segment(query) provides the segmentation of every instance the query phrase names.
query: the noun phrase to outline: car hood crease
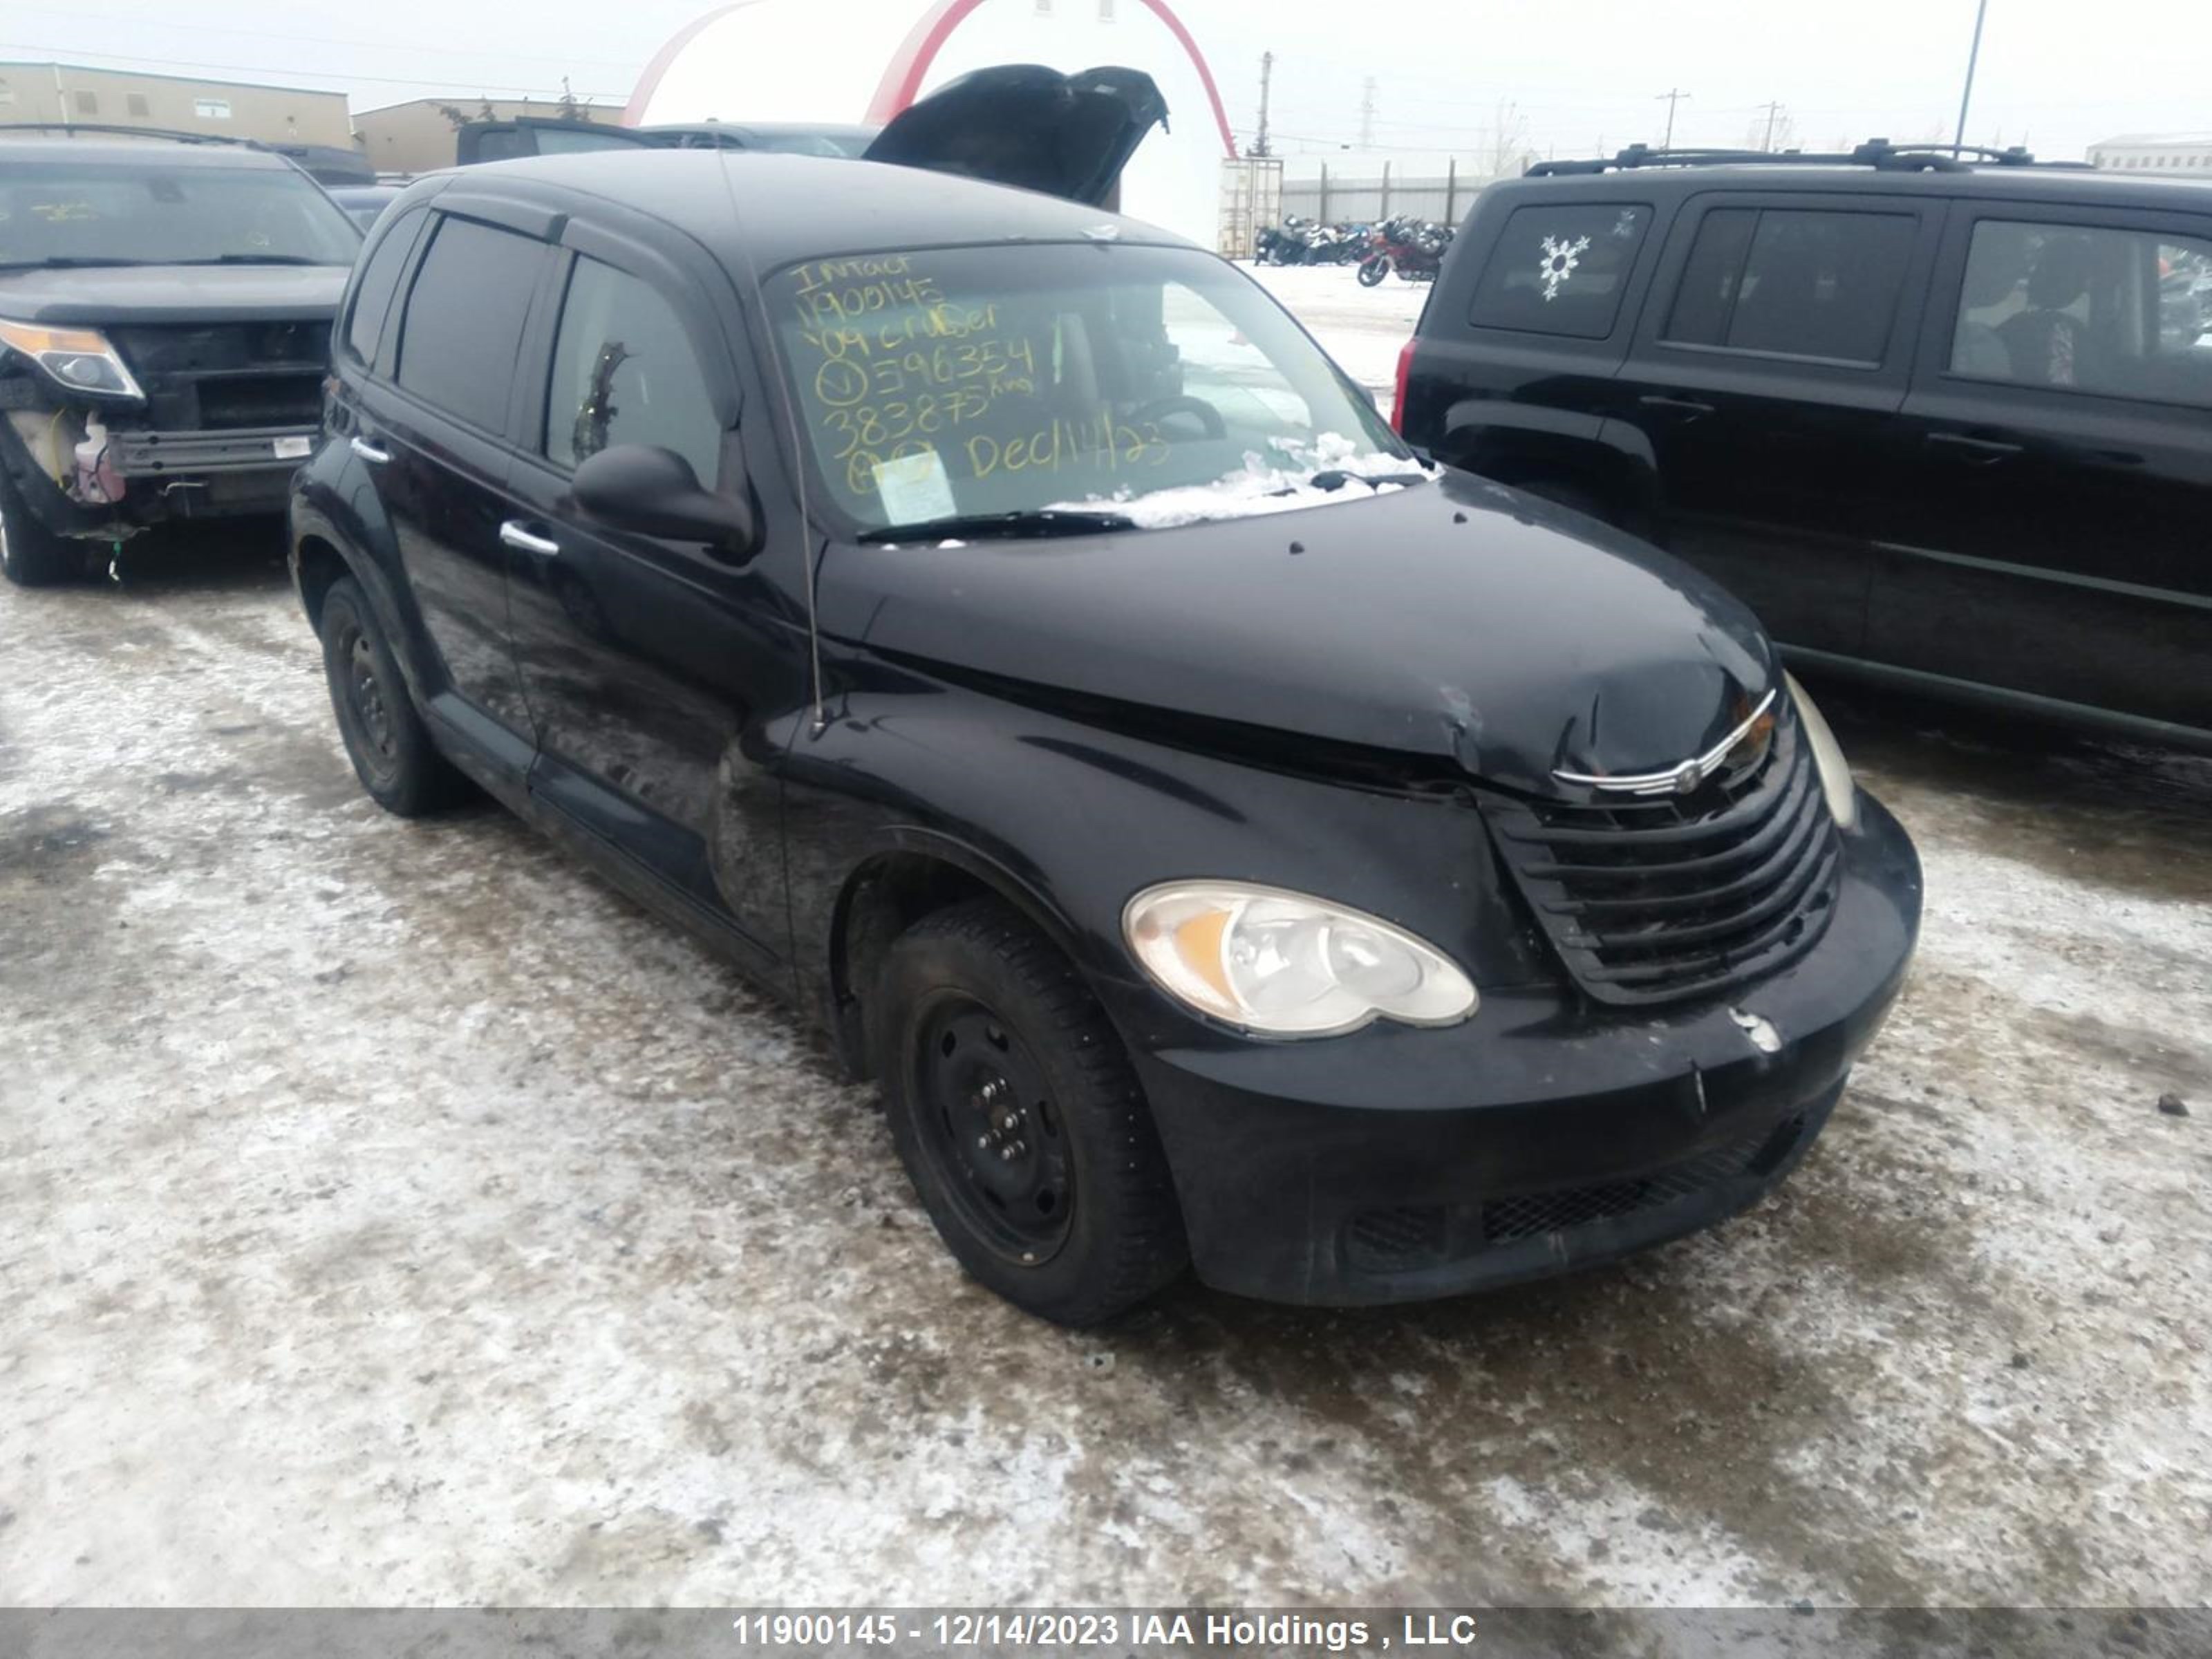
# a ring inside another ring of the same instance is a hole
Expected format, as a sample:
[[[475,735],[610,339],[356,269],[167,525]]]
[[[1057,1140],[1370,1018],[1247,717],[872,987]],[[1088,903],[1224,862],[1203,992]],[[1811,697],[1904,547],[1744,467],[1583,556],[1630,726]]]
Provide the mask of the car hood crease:
[[[1619,775],[1664,770],[1711,748],[1780,678],[1771,647],[1747,609],[1675,560],[1577,516],[1462,474],[1439,483],[1278,515],[1054,540],[833,546],[823,566],[817,613],[825,635],[908,659],[1090,697],[1453,763],[1472,777],[1528,793],[1561,793],[1553,770]]]

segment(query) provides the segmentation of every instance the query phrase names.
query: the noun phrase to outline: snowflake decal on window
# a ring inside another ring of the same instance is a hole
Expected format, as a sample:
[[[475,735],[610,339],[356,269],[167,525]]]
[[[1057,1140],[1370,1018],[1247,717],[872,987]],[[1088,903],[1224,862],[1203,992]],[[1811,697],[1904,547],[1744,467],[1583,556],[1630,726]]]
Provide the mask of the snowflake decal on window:
[[[1542,299],[1548,303],[1555,299],[1560,289],[1571,279],[1582,254],[1590,247],[1591,237],[1584,235],[1570,243],[1562,239],[1547,236],[1540,241],[1543,257],[1540,263],[1539,272],[1543,289]]]

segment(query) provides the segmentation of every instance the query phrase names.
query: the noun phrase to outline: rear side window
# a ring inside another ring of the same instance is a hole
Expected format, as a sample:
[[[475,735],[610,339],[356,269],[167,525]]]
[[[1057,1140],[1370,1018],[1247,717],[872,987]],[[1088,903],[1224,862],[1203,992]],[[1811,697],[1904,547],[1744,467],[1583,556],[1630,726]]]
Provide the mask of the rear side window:
[[[418,210],[391,226],[365,264],[356,289],[344,336],[349,355],[366,364],[374,362],[379,339],[408,255],[412,248],[425,216]]]
[[[1918,222],[1911,215],[1789,210],[1720,209],[1707,212],[1700,223],[1662,338],[1674,343],[1750,351],[1874,367],[1881,363],[1890,337]]]
[[[2057,390],[2212,407],[2212,240],[2156,230],[1988,220],[1975,225],[1953,339],[1951,374]]]
[[[414,282],[405,311],[397,374],[398,383],[433,405],[489,433],[502,430],[526,317],[546,246],[526,236],[457,217],[441,217]]]
[[[1650,222],[1650,208],[1636,204],[1523,206],[1510,214],[1478,283],[1468,319],[1473,325],[1591,338],[1609,335]]]
[[[555,463],[569,468],[609,446],[637,445],[665,447],[684,457],[704,483],[716,481],[721,434],[706,382],[689,337],[671,304],[644,282],[593,259],[579,257],[569,282],[555,351],[544,450]]]

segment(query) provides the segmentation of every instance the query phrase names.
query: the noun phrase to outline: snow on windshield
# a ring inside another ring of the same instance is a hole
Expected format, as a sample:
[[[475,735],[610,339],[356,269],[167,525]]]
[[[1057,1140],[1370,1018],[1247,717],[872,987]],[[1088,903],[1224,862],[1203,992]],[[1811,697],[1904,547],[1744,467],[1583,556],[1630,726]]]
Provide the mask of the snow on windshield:
[[[1051,504],[1055,510],[1112,511],[1146,528],[1164,528],[1205,521],[1273,514],[1389,493],[1437,475],[1439,469],[1401,455],[1361,449],[1356,441],[1340,434],[1323,433],[1311,445],[1283,437],[1269,441],[1273,459],[1247,451],[1243,467],[1207,483],[1175,487],[1139,494],[1126,487],[1111,494]],[[1318,475],[1334,488],[1314,482]]]

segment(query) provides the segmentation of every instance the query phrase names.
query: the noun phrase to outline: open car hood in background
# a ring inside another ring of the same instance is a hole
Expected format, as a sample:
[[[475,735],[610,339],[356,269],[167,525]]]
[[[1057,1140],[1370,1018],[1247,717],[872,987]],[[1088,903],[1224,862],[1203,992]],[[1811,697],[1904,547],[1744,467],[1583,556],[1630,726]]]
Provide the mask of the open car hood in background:
[[[864,159],[935,170],[1042,191],[1094,206],[1109,206],[1122,169],[1151,129],[1168,119],[1165,102],[1152,76],[1132,68],[1105,66],[1067,75],[1037,64],[1007,64],[978,70],[949,82],[893,118],[868,148]]]

